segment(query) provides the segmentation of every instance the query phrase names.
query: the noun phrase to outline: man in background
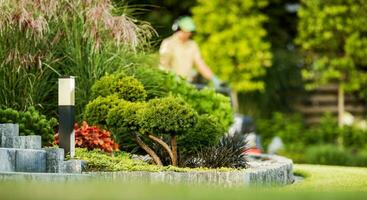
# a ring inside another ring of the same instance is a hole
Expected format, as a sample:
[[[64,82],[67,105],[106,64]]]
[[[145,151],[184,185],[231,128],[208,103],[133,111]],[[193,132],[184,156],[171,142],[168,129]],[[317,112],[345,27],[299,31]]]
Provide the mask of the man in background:
[[[176,32],[171,36],[163,40],[161,44],[159,52],[160,54],[160,61],[161,67],[187,79],[188,81],[192,82],[195,75],[197,70],[204,78],[213,82],[215,88],[220,88],[220,81],[213,73],[204,61],[200,53],[199,48],[196,42],[191,39],[192,34],[196,28],[194,23],[191,17],[185,16],[176,20],[171,29]],[[193,68],[196,67],[196,70]]]

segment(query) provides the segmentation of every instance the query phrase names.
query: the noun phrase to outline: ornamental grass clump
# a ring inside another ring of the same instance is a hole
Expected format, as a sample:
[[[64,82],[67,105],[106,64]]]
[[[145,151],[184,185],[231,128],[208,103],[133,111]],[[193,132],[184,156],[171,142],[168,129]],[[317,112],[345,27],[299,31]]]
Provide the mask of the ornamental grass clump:
[[[30,106],[35,106],[47,115],[56,116],[57,104],[57,77],[64,75],[72,75],[77,77],[76,94],[76,113],[80,114],[86,105],[91,99],[91,88],[95,81],[106,74],[116,71],[119,67],[138,63],[142,60],[140,51],[149,44],[148,40],[155,32],[147,23],[136,20],[124,14],[118,15],[110,0],[25,0],[9,0],[0,2],[0,86],[0,104],[9,107],[19,110],[24,110]]]

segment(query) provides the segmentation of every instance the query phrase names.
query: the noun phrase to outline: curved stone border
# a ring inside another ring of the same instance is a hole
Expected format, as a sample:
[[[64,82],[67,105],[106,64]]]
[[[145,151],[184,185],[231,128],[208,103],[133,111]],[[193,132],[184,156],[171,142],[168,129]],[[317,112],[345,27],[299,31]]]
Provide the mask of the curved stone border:
[[[249,161],[250,168],[241,171],[225,172],[218,172],[214,171],[208,172],[173,172],[169,171],[161,172],[147,172],[143,171],[123,172],[99,172],[78,174],[58,174],[36,173],[0,173],[0,180],[16,180],[39,181],[59,181],[82,180],[92,180],[90,179],[105,180],[132,181],[139,182],[153,182],[176,183],[201,184],[217,184],[229,186],[252,185],[283,185],[292,183],[294,181],[293,170],[293,164],[292,160],[280,156],[264,155],[249,155],[250,163]]]

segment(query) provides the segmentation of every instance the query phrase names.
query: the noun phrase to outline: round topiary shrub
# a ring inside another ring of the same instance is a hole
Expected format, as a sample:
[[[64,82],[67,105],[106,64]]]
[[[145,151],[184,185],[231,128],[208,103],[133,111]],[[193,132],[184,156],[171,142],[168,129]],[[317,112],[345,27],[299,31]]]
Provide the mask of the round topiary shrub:
[[[150,100],[148,103],[147,108],[143,114],[143,129],[150,132],[157,134],[166,134],[175,135],[184,133],[189,129],[194,127],[197,121],[197,114],[195,110],[188,104],[180,98],[171,96],[163,98]]]
[[[147,95],[143,85],[138,80],[131,76],[127,76],[123,74],[119,73],[120,74],[115,74],[107,75],[103,77],[95,83],[92,87],[92,94],[94,98],[100,96],[105,97],[111,95],[118,95],[118,97],[127,101],[133,101],[131,102],[139,101],[143,101],[146,99]]]
[[[89,123],[95,125],[99,125],[106,126],[106,122],[107,116],[110,110],[119,104],[122,100],[116,95],[109,95],[111,96],[104,97],[100,96],[93,100],[88,103],[85,110],[84,115],[84,119]]]
[[[226,130],[221,125],[216,118],[210,115],[202,115],[198,117],[198,121],[194,127],[189,129],[186,134],[184,134],[178,138],[178,145],[180,148],[180,153],[185,155],[194,153],[202,149],[210,146],[214,146],[218,144],[222,136],[225,134]]]

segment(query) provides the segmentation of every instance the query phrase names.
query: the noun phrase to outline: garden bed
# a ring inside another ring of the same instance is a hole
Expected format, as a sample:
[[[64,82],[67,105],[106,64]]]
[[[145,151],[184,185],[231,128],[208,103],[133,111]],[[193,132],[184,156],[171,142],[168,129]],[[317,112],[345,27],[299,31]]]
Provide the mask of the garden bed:
[[[208,184],[232,186],[255,185],[283,185],[292,183],[294,181],[293,172],[293,165],[292,161],[284,157],[267,155],[255,156],[250,155],[250,168],[243,170],[224,171],[216,170],[186,171],[187,172],[165,171],[152,172],[144,171],[131,171],[109,172],[87,172],[79,175],[73,174],[57,174],[35,173],[0,173],[0,181],[16,180],[31,181],[52,181],[50,182],[61,181],[65,182],[68,181],[99,180],[120,181],[127,181],[155,183],[172,183],[201,184]]]

